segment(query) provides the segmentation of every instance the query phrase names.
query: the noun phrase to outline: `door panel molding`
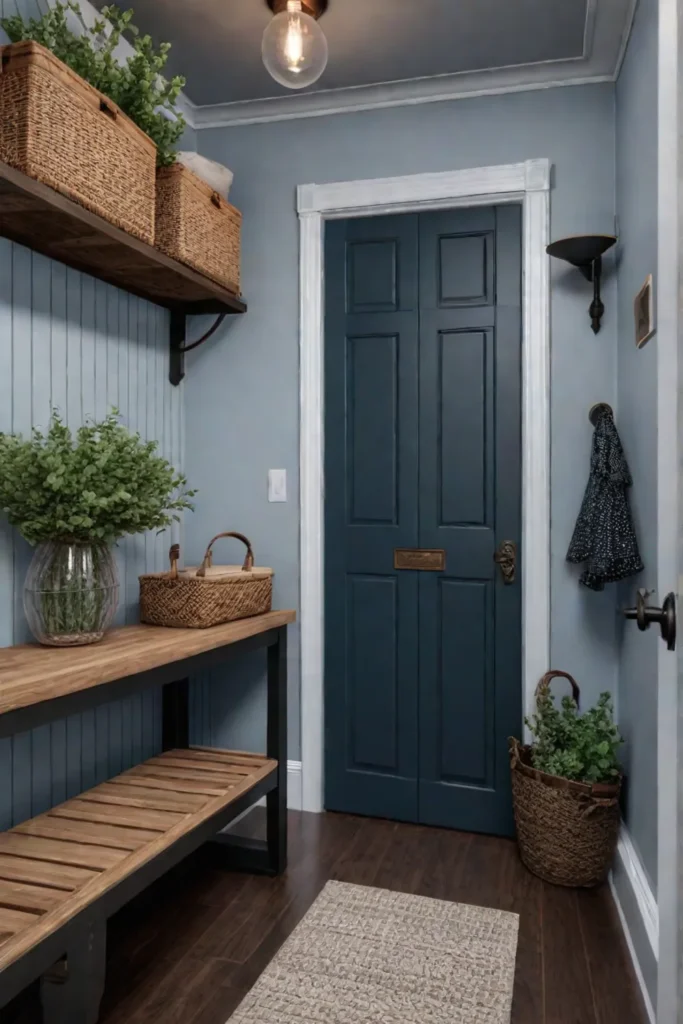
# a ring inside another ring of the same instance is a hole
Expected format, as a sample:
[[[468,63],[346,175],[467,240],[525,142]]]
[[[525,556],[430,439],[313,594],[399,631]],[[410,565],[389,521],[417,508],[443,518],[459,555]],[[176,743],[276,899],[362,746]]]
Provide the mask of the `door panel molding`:
[[[521,204],[523,211],[522,464],[522,664],[524,712],[530,708],[537,681],[549,668],[550,628],[550,525],[549,276],[548,268],[550,161],[536,158],[522,163],[410,176],[298,186],[297,205],[300,222],[300,526],[301,573],[300,588],[302,746],[302,809],[315,812],[323,811],[324,515],[323,437],[324,345],[324,220],[509,203]]]

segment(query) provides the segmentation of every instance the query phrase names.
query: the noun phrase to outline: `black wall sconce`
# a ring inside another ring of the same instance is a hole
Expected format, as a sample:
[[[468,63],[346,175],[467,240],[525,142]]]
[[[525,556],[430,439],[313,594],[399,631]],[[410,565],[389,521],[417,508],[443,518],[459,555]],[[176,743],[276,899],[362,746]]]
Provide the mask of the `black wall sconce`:
[[[558,240],[547,246],[547,253],[551,256],[562,259],[579,269],[588,282],[592,282],[594,287],[593,300],[589,308],[592,329],[595,334],[599,332],[605,307],[601,299],[600,290],[602,267],[602,255],[616,243],[616,237],[609,235],[585,235],[581,236],[573,236]]]

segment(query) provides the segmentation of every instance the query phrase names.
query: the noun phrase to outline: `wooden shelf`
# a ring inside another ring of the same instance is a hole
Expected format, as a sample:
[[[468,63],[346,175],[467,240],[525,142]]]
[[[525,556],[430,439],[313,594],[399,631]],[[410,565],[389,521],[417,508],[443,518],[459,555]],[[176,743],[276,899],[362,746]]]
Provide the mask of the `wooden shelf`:
[[[57,931],[78,914],[155,858],[161,858],[185,836],[203,829],[252,791],[269,791],[276,783],[278,763],[263,756],[201,747],[168,751],[0,835],[0,972]]]
[[[45,185],[0,162],[0,234],[47,256],[169,309],[185,313],[245,313],[246,305],[236,294],[121,230]]]
[[[5,716],[88,691],[107,689],[106,685],[145,673],[239,643],[295,621],[295,611],[283,610],[252,617],[205,629],[179,629],[142,625],[125,626],[111,631],[97,644],[67,648],[59,648],[28,644],[0,648],[0,725]],[[102,696],[111,700],[115,698],[105,692]]]
[[[123,231],[54,190],[0,161],[0,235],[73,268],[171,310],[170,357],[169,379],[177,385],[184,376],[183,348],[185,341],[185,316],[193,314],[244,314],[248,308],[237,292],[226,288]]]

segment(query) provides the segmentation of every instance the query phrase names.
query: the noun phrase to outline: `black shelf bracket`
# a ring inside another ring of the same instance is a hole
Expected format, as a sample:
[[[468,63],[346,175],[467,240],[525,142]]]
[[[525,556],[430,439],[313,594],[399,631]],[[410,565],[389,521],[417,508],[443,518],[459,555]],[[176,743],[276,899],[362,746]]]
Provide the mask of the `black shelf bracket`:
[[[216,319],[208,331],[198,339],[190,344],[186,344],[186,314],[181,311],[172,310],[170,326],[170,350],[169,381],[174,386],[178,386],[185,376],[184,357],[186,353],[198,347],[210,338],[222,323],[228,313],[224,312],[217,315]]]
[[[171,311],[170,318],[170,348],[169,381],[174,386],[178,386],[185,376],[184,357],[184,351],[186,328],[186,317],[185,312]]]

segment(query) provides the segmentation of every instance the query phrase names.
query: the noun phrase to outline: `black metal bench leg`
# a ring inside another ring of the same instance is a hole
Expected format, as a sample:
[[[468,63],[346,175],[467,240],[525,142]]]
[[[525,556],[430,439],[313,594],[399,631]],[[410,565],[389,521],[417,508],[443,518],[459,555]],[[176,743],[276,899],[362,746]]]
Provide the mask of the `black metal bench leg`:
[[[213,838],[211,845],[218,865],[229,870],[236,870],[275,875],[282,874],[287,866],[287,627],[278,628],[275,641],[267,647],[267,756],[278,761],[277,786],[266,795],[266,840],[248,838],[232,833],[220,833]]]
[[[105,982],[106,958],[106,920],[89,922],[75,938],[67,951],[65,959],[57,963],[52,970],[41,978],[40,992],[43,1011],[43,1024],[97,1024]]]
[[[278,787],[267,795],[267,848],[269,869],[274,874],[281,874],[287,867],[287,643],[287,631],[284,627],[279,630],[277,643],[268,648],[267,679],[267,716],[267,756],[278,760]]]

